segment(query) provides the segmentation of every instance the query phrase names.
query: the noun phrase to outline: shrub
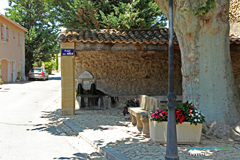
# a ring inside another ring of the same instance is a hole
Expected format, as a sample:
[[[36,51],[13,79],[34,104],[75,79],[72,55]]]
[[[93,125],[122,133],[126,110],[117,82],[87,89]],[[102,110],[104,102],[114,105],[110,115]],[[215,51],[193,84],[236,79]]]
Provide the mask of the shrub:
[[[51,62],[44,62],[45,70],[49,73],[47,74],[51,74],[53,69],[54,64],[52,60]]]
[[[135,98],[131,99],[130,100],[128,99],[125,103],[126,106],[129,107],[139,107],[140,105],[140,99],[138,98]]]

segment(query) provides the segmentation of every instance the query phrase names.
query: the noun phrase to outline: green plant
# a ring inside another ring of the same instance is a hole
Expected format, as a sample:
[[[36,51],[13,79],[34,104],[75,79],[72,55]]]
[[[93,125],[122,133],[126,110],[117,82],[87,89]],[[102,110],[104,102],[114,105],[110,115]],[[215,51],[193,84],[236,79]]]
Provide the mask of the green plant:
[[[22,72],[17,72],[17,76],[18,74],[17,79],[20,80],[21,80],[22,74]]]
[[[152,111],[153,112],[149,112],[149,119],[152,121],[158,121],[156,122],[167,121],[168,119],[168,112],[164,109],[162,110],[158,108],[157,109]]]
[[[52,72],[54,64],[53,61],[49,61],[51,62],[44,62],[45,69],[50,75]]]
[[[129,107],[139,107],[140,105],[140,99],[138,98],[134,98],[132,99],[128,99],[125,103],[126,106]]]
[[[176,112],[178,111],[182,111],[183,113],[184,119],[181,120],[186,121],[192,123],[190,124],[195,123],[193,124],[197,125],[197,123],[201,123],[205,122],[205,118],[199,110],[198,111],[196,107],[194,107],[194,104],[190,103],[188,101],[184,103],[181,103],[177,104]],[[177,123],[179,122],[178,120]],[[181,124],[181,121],[180,122]]]
[[[206,128],[203,127],[202,129],[202,133],[206,134],[207,131]]]
[[[37,61],[33,63],[33,67],[35,68],[36,67],[42,67],[43,62],[40,60],[41,61]]]
[[[2,78],[2,76],[0,76],[0,84],[6,83],[5,82]]]
[[[0,63],[0,68],[1,70],[2,66]]]
[[[189,124],[195,123],[193,124],[197,125],[197,123],[201,123],[205,122],[205,118],[197,108],[195,108],[193,104],[188,102],[182,103],[177,104],[176,111],[176,123],[189,122],[191,123]],[[166,108],[163,110],[157,108],[157,109],[150,112],[149,113],[149,119],[152,121],[156,121],[160,122],[163,121],[167,121],[168,115],[168,109]]]
[[[196,16],[200,14],[202,15],[200,16],[204,17],[206,14],[207,13],[212,9],[215,9],[216,8],[216,4],[215,0],[207,0],[206,2],[201,4],[197,3],[196,4],[197,7],[194,9],[193,10],[193,14]]]
[[[57,71],[58,69],[58,62],[59,64],[58,59],[58,54],[56,54],[56,62],[55,67]]]

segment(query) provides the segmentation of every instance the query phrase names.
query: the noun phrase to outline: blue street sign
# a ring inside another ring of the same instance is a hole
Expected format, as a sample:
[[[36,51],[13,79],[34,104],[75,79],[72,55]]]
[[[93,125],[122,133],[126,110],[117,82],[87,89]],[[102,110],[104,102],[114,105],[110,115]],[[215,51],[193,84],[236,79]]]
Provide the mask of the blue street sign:
[[[61,56],[74,56],[74,49],[61,49]]]

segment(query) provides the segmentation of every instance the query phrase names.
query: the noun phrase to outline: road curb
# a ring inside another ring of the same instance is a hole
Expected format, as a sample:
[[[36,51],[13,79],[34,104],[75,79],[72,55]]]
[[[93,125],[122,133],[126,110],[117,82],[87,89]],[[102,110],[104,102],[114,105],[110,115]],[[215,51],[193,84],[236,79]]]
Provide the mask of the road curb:
[[[111,160],[131,160],[131,159],[127,157],[123,154],[119,152],[113,148],[105,146],[102,146],[100,143],[94,142],[91,140],[90,136],[86,137],[83,133],[80,132],[83,132],[83,129],[78,126],[69,120],[62,118],[59,116],[56,117],[61,120],[66,125],[75,132],[79,134],[77,135],[82,138],[88,143],[95,148],[108,159]]]

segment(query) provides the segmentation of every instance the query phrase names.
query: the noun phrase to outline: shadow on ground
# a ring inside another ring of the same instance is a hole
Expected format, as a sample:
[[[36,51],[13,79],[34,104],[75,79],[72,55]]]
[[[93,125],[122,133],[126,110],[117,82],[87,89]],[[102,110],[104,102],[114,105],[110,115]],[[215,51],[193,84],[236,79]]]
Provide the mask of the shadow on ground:
[[[89,154],[85,153],[77,153],[72,155],[75,157],[61,157],[55,158],[53,159],[60,160],[83,160],[92,159],[96,159],[101,160],[98,158],[90,158]],[[95,152],[90,155],[98,154],[99,153]]]
[[[49,80],[61,80],[61,77],[49,77]]]
[[[122,114],[122,108],[114,108],[116,109],[98,110],[76,110],[76,115],[62,117],[60,108],[54,111],[42,111],[43,114],[41,118],[47,118],[50,122],[45,125],[34,126],[37,127],[28,131],[34,131],[38,130],[43,132],[44,131],[54,135],[61,136],[75,136],[79,133],[74,132],[63,123],[60,118],[71,122],[80,127],[83,131],[83,133],[90,133],[93,137],[98,136],[94,141],[100,145],[113,148],[123,154],[132,159],[140,159],[148,157],[151,159],[164,159],[166,151],[166,145],[160,144],[156,144],[149,138],[144,137],[134,126],[131,126],[131,121],[129,117],[124,117]],[[221,156],[217,157],[219,152],[213,152],[210,156],[196,157],[190,156],[188,152],[190,147],[198,146],[205,147],[221,147],[233,145],[233,143],[226,143],[212,137],[207,136],[203,134],[202,139],[200,144],[182,145],[178,145],[178,151],[180,159],[207,159],[211,158],[216,159],[221,159]],[[55,159],[87,159],[87,155],[81,153],[75,155],[72,157],[60,157]],[[159,155],[152,155],[153,151],[155,153],[159,153]],[[236,148],[239,148],[239,144],[236,144]],[[98,135],[98,133],[103,135]],[[144,152],[141,150],[144,149]]]

